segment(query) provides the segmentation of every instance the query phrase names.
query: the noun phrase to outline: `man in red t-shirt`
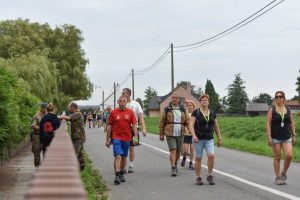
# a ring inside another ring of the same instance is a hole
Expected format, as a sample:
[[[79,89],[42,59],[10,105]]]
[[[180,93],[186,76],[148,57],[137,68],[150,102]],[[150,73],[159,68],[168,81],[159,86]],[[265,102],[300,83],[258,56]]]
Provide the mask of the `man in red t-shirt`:
[[[119,108],[114,109],[110,114],[108,120],[109,125],[107,128],[106,146],[109,147],[112,142],[113,146],[113,150],[115,159],[114,162],[114,167],[116,176],[114,182],[117,185],[122,182],[126,182],[124,175],[128,153],[129,145],[132,139],[131,132],[131,127],[133,128],[135,137],[134,138],[134,142],[136,143],[138,142],[137,137],[137,128],[136,126],[137,122],[134,114],[131,109],[126,108],[127,100],[125,96],[121,96],[118,101]]]

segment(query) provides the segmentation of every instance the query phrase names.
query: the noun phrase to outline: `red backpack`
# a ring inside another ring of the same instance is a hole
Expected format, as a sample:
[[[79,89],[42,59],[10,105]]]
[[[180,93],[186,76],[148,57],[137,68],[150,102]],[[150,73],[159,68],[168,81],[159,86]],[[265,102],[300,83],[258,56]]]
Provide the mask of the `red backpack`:
[[[54,130],[54,128],[51,122],[49,121],[45,122],[43,125],[44,133],[48,134],[52,134]]]

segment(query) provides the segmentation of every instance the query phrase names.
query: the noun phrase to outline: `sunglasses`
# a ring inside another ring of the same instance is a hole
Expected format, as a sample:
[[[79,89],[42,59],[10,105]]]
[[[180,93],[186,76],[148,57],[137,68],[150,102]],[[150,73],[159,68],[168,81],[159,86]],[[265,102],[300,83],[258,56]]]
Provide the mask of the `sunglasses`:
[[[282,96],[275,96],[276,99],[282,99],[284,97]]]

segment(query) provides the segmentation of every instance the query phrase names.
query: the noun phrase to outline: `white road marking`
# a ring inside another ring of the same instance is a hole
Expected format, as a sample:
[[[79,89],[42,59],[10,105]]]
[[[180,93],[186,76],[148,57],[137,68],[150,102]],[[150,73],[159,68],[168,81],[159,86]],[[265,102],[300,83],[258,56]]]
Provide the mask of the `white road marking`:
[[[213,171],[224,176],[230,177],[231,178],[235,180],[252,186],[260,189],[285,198],[292,200],[300,200],[300,198],[296,196],[283,192],[280,191],[269,187],[252,182],[247,180],[225,172],[223,172],[219,170],[214,169]],[[156,147],[145,143],[141,142],[141,144],[156,150],[165,154],[169,155],[169,152]],[[207,169],[207,165],[203,165],[201,166]],[[182,157],[181,158],[182,160]]]

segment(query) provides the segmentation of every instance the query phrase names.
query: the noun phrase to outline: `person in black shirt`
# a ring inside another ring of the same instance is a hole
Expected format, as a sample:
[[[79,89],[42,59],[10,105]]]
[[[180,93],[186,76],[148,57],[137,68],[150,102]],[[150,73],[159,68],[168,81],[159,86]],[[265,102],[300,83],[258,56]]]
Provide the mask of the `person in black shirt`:
[[[281,185],[286,184],[287,176],[287,171],[290,165],[292,158],[292,144],[296,144],[296,134],[292,114],[289,108],[285,106],[285,93],[282,91],[277,91],[275,94],[275,100],[274,104],[270,109],[267,116],[267,131],[268,143],[273,149],[273,154],[274,160],[273,164],[276,177],[275,178],[275,185]],[[281,148],[282,148],[285,156],[284,165],[280,175],[280,168]]]
[[[195,169],[197,178],[196,179],[196,185],[204,185],[201,176],[201,162],[203,154],[203,149],[205,149],[207,154],[208,159],[207,163],[208,169],[208,173],[207,180],[211,186],[215,184],[213,179],[212,172],[214,165],[214,139],[213,134],[216,133],[218,138],[217,145],[219,148],[222,144],[222,140],[219,127],[217,122],[215,113],[210,109],[208,108],[209,104],[209,95],[205,94],[200,97],[200,108],[195,109],[192,114],[191,119],[191,125],[190,129],[193,135],[194,147],[196,155],[195,164]]]

